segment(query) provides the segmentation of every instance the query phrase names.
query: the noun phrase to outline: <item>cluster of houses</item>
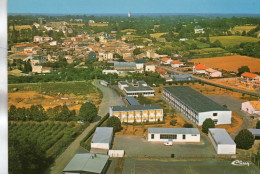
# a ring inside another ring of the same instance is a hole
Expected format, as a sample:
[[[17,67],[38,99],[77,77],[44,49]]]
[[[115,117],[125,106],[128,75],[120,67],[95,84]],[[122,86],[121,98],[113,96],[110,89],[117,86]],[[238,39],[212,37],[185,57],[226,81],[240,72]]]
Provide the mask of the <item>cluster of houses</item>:
[[[195,63],[195,65],[193,67],[193,73],[196,74],[204,74],[209,77],[222,77],[222,72],[206,66],[203,64]]]

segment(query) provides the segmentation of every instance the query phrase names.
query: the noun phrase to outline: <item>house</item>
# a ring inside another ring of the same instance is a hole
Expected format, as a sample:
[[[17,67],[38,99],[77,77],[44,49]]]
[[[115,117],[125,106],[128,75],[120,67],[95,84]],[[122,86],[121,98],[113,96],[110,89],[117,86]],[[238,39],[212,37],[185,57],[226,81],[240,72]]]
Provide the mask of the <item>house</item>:
[[[99,52],[99,57],[98,61],[106,61],[113,60],[113,53],[107,52]]]
[[[49,43],[51,46],[56,46],[57,45],[57,41],[53,41]]]
[[[105,174],[108,168],[108,162],[109,156],[107,155],[98,154],[90,153],[84,153],[80,154],[76,154],[62,171],[66,174],[81,174],[85,173],[98,174]]]
[[[116,70],[102,70],[102,74],[110,74],[108,73],[114,74],[118,74],[120,73]]]
[[[168,76],[167,71],[162,68],[157,68],[159,69],[154,70],[159,73],[162,78],[167,78]]]
[[[148,128],[148,141],[157,141],[166,142],[170,141],[175,142],[200,142],[200,133],[198,129],[199,128],[161,128],[152,127]]]
[[[52,30],[54,29],[50,26],[44,26],[44,28],[48,31]]]
[[[37,28],[41,27],[40,26],[40,24],[39,24],[35,22],[34,21],[33,26],[35,26]]]
[[[193,122],[198,125],[202,125],[205,120],[205,119],[210,118],[214,121],[215,124],[231,124],[231,119],[232,111],[231,111],[226,108],[222,106],[205,96],[193,89],[187,86],[174,86],[172,87],[164,87],[163,90],[163,97],[168,104],[174,107],[180,111],[185,115]]]
[[[242,110],[250,114],[255,114],[260,115],[260,101],[249,101],[242,103],[241,111]]]
[[[207,68],[206,70],[206,74],[210,77],[222,77],[222,72],[216,70],[211,68]]]
[[[177,60],[172,61],[170,62],[171,66],[171,67],[175,68],[179,68],[179,67],[184,65],[184,63]]]
[[[88,55],[88,60],[91,60],[96,61],[97,60],[96,53],[94,52],[90,52]]]
[[[33,65],[32,68],[32,72],[35,73],[42,73],[42,69],[43,67],[39,65]]]
[[[160,105],[156,104],[148,104],[144,105],[139,105],[119,106],[113,106],[109,108],[109,112],[110,116],[114,116],[119,118],[122,123],[125,122],[131,123],[136,122],[150,122],[163,121],[163,109]]]
[[[195,34],[199,33],[203,33],[201,34],[205,33],[205,32],[201,26],[195,26],[194,31]]]
[[[106,149],[106,150],[110,149],[112,141],[113,135],[113,127],[97,127],[95,131],[94,135],[91,142],[91,149]]]
[[[153,63],[149,62],[144,64],[145,66],[145,71],[148,72],[155,72],[155,65]]]
[[[52,67],[42,67],[41,73],[47,74],[45,73],[51,73],[53,71]]]
[[[127,81],[119,81],[118,84],[119,89],[121,89],[123,93],[127,96],[136,96],[140,95],[147,96],[154,96],[155,91],[151,87],[147,85],[145,81],[134,81],[136,80],[129,81],[125,80]]]
[[[38,57],[33,57],[31,60],[32,67],[34,65],[39,65],[46,62],[47,61],[46,58],[40,57],[42,56],[36,56]]]
[[[192,80],[193,76],[192,78],[192,75],[188,75],[190,74],[186,75],[171,75],[171,78],[175,81],[188,81]]]
[[[160,63],[164,65],[170,65],[170,62],[173,61],[169,58],[162,58],[161,60],[160,58]]]
[[[248,129],[253,135],[256,140],[260,140],[260,129]]]
[[[248,83],[249,84],[255,82],[260,82],[260,76],[259,75],[247,72],[244,72],[241,76],[241,82]]]
[[[218,155],[219,154],[236,154],[236,144],[224,128],[209,128],[208,135]]]
[[[180,38],[179,41],[187,41],[189,39],[187,38]]]
[[[42,42],[43,41],[43,37],[39,36],[34,36],[33,38],[33,42]]]
[[[206,71],[206,69],[209,69],[203,64],[194,63],[196,64],[193,66],[193,73],[204,74],[208,73]]]

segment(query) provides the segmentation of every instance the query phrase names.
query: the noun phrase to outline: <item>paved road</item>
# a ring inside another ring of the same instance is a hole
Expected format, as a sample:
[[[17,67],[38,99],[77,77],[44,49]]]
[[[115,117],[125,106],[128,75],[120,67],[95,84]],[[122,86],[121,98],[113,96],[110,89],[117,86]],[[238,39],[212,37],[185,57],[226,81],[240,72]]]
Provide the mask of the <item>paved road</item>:
[[[256,92],[253,92],[249,91],[236,88],[224,85],[214,82],[207,80],[207,79],[196,76],[193,75],[193,78],[199,80],[203,81],[204,82],[218,86],[224,88],[231,89],[238,92],[243,93],[245,93],[253,95],[260,97],[260,93]],[[162,66],[162,68],[171,73],[187,74],[191,74],[189,73],[182,72],[175,70],[174,70],[168,67]]]
[[[80,142],[88,133],[98,122],[98,121],[108,113],[109,109],[110,106],[117,105],[125,105],[121,98],[120,97],[115,91],[108,87],[105,87],[99,84],[99,81],[94,81],[93,84],[102,91],[103,95],[102,103],[100,104],[98,113],[99,117],[96,118],[93,123],[92,123],[84,130],[82,134],[77,137],[61,155],[56,159],[54,164],[51,167],[46,173],[57,174],[63,174],[63,170],[68,163],[73,157],[77,152],[81,152],[84,151],[80,146]]]

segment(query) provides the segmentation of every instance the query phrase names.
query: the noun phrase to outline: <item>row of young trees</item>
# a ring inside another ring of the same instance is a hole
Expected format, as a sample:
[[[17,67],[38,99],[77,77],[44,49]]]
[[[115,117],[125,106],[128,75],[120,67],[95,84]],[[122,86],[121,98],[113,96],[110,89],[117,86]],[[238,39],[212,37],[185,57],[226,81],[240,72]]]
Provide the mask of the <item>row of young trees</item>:
[[[89,102],[85,102],[87,103],[82,104],[78,115],[76,115],[76,111],[74,110],[69,110],[69,109],[66,104],[62,105],[63,106],[59,105],[53,108],[49,108],[46,110],[41,106],[43,105],[33,105],[29,108],[21,107],[23,108],[16,108],[16,106],[12,105],[10,107],[8,113],[9,120],[16,121],[30,121],[28,120],[39,121],[51,120],[58,121],[67,121],[65,122],[71,121],[75,121],[80,120],[88,122],[91,122],[97,115],[97,109],[95,105]]]

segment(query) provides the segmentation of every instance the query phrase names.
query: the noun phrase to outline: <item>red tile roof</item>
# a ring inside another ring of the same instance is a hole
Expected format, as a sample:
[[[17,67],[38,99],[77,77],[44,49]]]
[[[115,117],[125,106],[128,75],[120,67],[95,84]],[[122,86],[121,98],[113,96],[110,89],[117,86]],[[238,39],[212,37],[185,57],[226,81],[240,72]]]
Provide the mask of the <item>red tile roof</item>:
[[[251,78],[255,78],[257,75],[258,74],[248,73],[250,72],[245,72],[240,76]]]
[[[163,68],[160,68],[156,69],[156,72],[158,72],[162,74],[166,74],[167,73],[166,70],[162,69]]]
[[[21,47],[26,47],[27,45],[28,44],[24,44],[20,45],[17,45],[15,46],[16,48]]]
[[[170,59],[171,58],[162,58],[161,61],[166,61]]]
[[[197,70],[206,70],[208,68],[203,64],[195,64],[196,71]]]
[[[182,64],[184,63],[177,60],[176,61],[172,61],[169,63],[176,64]]]
[[[22,52],[17,54],[19,55],[23,56],[27,54],[23,52]]]

